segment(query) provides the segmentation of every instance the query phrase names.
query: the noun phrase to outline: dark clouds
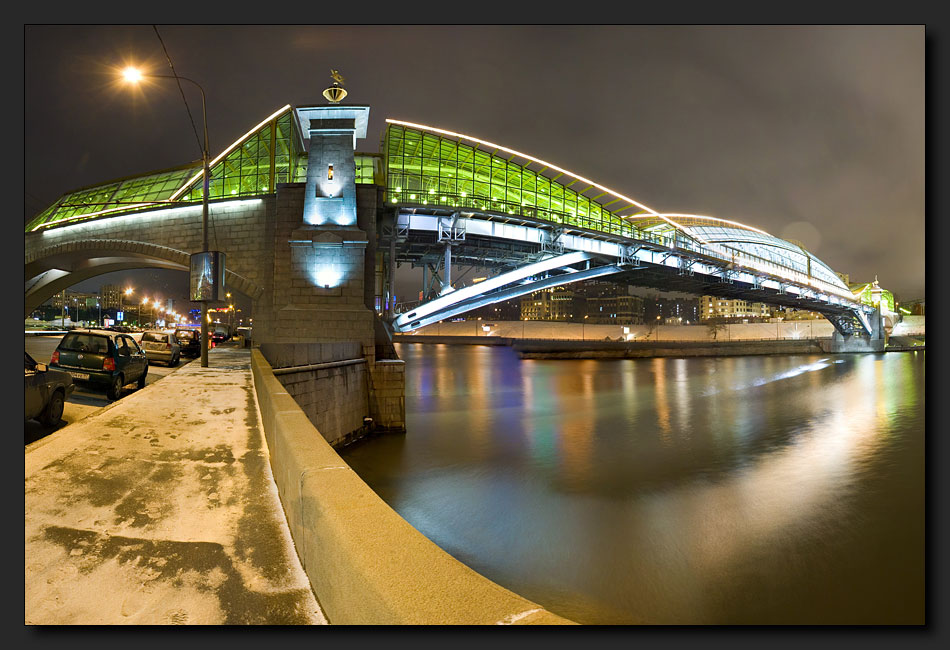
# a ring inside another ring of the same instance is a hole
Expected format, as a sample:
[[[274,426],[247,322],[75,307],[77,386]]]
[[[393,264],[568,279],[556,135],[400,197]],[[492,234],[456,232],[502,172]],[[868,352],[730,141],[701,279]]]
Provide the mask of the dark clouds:
[[[196,79],[208,92],[209,130],[214,154],[284,103],[320,103],[333,66],[346,77],[347,102],[372,106],[369,134],[358,148],[374,151],[386,117],[411,120],[473,135],[546,159],[636,199],[657,210],[703,214],[738,220],[776,234],[818,232],[807,245],[830,266],[859,280],[878,278],[904,300],[924,296],[924,29],[912,26],[696,27],[355,27],[159,26],[178,73]],[[26,211],[30,217],[65,190],[200,158],[200,150],[177,89],[171,83],[134,96],[113,84],[108,66],[145,58],[167,71],[160,43],[149,25],[129,27],[27,27],[25,33]],[[201,104],[186,86],[199,131]]]

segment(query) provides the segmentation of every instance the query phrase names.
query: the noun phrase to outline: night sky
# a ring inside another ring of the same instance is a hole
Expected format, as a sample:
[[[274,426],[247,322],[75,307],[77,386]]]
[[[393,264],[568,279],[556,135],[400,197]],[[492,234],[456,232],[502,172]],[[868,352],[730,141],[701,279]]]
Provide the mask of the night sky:
[[[320,92],[330,84],[330,67],[340,70],[349,94],[344,103],[371,105],[368,137],[357,144],[360,151],[377,151],[386,117],[423,123],[485,139],[551,162],[633,198],[658,211],[693,213],[739,221],[781,237],[796,239],[838,272],[849,273],[853,282],[875,279],[905,301],[924,297],[924,26],[612,27],[475,27],[161,26],[157,28],[179,75],[195,79],[206,91],[212,157],[280,106],[325,103]],[[174,81],[133,92],[115,82],[115,71],[128,63],[144,63],[155,73],[169,74],[161,42],[151,26],[26,26],[25,31],[25,222],[65,191],[200,159],[200,146]],[[138,271],[102,276],[75,288],[96,290],[103,282],[128,280],[183,301],[187,291],[186,273]],[[185,83],[185,91],[201,137],[201,96]]]

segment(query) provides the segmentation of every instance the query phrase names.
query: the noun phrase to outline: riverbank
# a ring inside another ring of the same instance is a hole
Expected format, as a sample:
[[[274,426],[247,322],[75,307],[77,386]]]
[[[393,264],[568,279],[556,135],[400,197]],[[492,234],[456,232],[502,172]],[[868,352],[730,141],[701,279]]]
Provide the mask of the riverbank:
[[[777,340],[773,339],[729,341],[587,341],[574,340],[518,339],[504,337],[412,335],[400,335],[396,334],[393,342],[453,345],[481,345],[510,347],[523,359],[578,359],[731,356],[801,354],[817,354],[828,353],[831,338],[797,339]],[[900,341],[886,347],[885,352],[925,351],[923,340],[915,340],[910,342]]]
[[[830,353],[834,328],[830,322],[823,320],[764,323],[735,323],[712,327],[705,325],[663,325],[650,327],[643,325],[588,325],[581,323],[534,321],[472,321],[440,322],[407,334],[394,334],[393,342],[456,345],[510,346],[523,358],[621,358],[723,356]],[[897,324],[884,352],[925,350],[924,317],[907,317],[907,323]]]
[[[396,335],[393,342],[457,345],[486,345],[511,347],[523,359],[569,359],[728,356],[775,354],[819,354],[823,352],[820,339],[805,339],[742,341],[593,341],[530,339],[526,340],[501,337],[427,336]]]

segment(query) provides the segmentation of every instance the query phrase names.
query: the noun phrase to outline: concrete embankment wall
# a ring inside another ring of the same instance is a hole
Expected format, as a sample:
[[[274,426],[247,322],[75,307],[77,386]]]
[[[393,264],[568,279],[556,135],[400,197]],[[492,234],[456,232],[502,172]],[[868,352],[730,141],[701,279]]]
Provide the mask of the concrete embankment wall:
[[[336,445],[359,436],[364,426],[364,417],[370,417],[367,362],[363,357],[360,342],[333,342],[329,343],[263,343],[259,349],[271,366],[277,379],[331,445]]]
[[[806,339],[831,337],[835,330],[829,320],[815,320],[787,321],[772,323],[745,323],[725,324],[714,330],[706,325],[608,325],[561,322],[533,321],[483,321],[474,320],[437,323],[411,332],[412,336],[462,336],[488,339],[493,338],[602,341],[624,339],[635,341],[712,341]]]
[[[921,336],[925,335],[925,316],[921,315],[905,315],[900,323],[895,324],[890,336]]]
[[[404,362],[398,359],[368,360],[364,357],[361,342],[299,343],[262,343],[260,350],[271,366],[277,379],[294,399],[329,443],[336,447],[346,444],[373,431],[405,432],[404,411]]]
[[[684,357],[713,356],[732,356],[778,354],[814,354],[823,352],[820,340],[805,340],[704,342],[685,341],[671,342],[605,342],[518,340],[512,342],[512,347],[521,358],[536,359],[609,358]]]
[[[274,374],[273,369],[259,349],[252,349],[252,371],[273,473],[297,551],[321,607],[332,624],[571,624],[566,620],[488,580],[442,550],[397,514],[340,458]]]

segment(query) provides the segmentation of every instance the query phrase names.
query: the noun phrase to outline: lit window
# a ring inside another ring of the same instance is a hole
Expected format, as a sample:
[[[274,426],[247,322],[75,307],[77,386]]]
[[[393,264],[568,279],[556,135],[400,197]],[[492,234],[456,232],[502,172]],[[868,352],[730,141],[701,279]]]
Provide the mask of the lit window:
[[[331,164],[329,165],[328,166],[328,174],[327,176],[328,180],[333,180],[333,165]]]

